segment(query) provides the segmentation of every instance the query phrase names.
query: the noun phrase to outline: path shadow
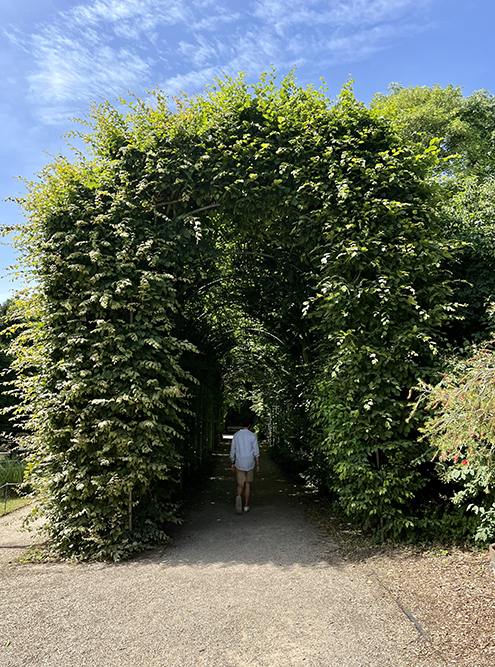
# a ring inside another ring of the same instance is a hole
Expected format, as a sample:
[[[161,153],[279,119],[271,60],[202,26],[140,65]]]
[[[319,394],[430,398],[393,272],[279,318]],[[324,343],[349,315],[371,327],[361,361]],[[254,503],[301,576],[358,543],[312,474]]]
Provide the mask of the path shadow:
[[[216,451],[208,480],[198,491],[198,497],[192,502],[185,521],[175,532],[173,544],[163,550],[153,552],[150,557],[172,566],[190,565],[203,566],[214,564],[221,566],[242,563],[251,565],[256,564],[272,563],[278,566],[291,566],[295,564],[307,567],[325,564],[335,566],[340,562],[336,545],[327,534],[310,523],[297,502],[298,488],[288,480],[276,464],[269,459],[265,451],[261,451],[260,470],[252,485],[250,512],[237,515],[234,506],[236,487],[235,476],[230,468],[229,453],[230,443],[224,442]]]

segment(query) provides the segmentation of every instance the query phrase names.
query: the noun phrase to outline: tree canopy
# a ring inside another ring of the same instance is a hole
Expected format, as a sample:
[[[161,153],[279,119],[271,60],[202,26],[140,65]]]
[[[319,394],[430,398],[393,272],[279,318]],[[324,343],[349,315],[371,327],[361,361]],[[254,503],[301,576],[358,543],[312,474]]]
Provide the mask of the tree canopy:
[[[457,175],[486,177],[493,174],[495,166],[495,97],[485,90],[476,91],[465,98],[459,86],[448,85],[444,88],[438,85],[430,86],[405,87],[399,84],[391,84],[387,93],[375,95],[370,106],[373,112],[390,120],[399,133],[407,140],[419,144],[424,150],[435,140],[439,141],[440,156],[445,160],[440,163],[437,172],[442,173],[449,172]]]

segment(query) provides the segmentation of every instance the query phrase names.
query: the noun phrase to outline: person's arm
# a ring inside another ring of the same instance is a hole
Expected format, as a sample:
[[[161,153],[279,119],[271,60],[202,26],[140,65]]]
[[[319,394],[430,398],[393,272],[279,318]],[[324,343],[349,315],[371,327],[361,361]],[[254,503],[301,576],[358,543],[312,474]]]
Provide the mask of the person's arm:
[[[258,473],[259,471],[259,456],[255,456],[256,465],[256,469]]]
[[[231,469],[235,469],[236,448],[235,439],[235,435],[234,435],[231,446],[230,455]]]

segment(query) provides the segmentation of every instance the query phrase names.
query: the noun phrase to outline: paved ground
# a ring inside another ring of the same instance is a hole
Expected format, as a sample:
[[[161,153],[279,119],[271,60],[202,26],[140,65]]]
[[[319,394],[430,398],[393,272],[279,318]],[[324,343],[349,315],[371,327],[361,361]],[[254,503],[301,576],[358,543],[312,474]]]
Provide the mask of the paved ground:
[[[343,563],[330,539],[309,523],[298,507],[291,487],[274,464],[261,456],[261,472],[253,485],[252,512],[237,516],[233,505],[235,485],[225,449],[217,454],[215,471],[171,545],[125,564],[0,564],[1,607],[0,622],[0,666],[5,667],[248,667],[434,667],[443,665],[426,640],[363,566]],[[15,540],[15,535],[0,524],[5,539]]]

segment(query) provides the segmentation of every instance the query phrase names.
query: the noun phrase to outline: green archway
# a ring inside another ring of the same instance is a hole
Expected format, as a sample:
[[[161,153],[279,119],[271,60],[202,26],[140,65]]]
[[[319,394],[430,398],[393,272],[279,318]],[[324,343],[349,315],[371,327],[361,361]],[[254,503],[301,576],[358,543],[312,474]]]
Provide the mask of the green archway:
[[[372,118],[346,86],[335,105],[317,90],[299,88],[289,76],[277,87],[273,78],[248,87],[242,79],[220,81],[205,97],[179,100],[174,111],[156,90],[148,100],[134,100],[123,113],[106,104],[94,107],[89,119],[93,131],[84,136],[93,157],[69,164],[61,159],[54,162],[23,203],[31,217],[29,263],[35,260],[40,283],[37,374],[23,372],[25,408],[33,434],[31,479],[46,500],[47,526],[58,549],[82,557],[120,557],[162,538],[164,521],[174,520],[173,492],[185,467],[195,467],[216,439],[227,370],[237,363],[257,384],[260,416],[276,409],[286,427],[273,435],[278,445],[295,457],[301,451],[313,460],[313,471],[355,518],[397,533],[409,524],[410,499],[423,482],[412,461],[422,454],[407,419],[407,392],[430,364],[435,332],[444,317],[446,288],[438,269],[447,252],[435,227],[430,191],[423,181],[429,158],[413,155],[383,122]],[[264,361],[271,370],[260,379]],[[277,360],[284,372],[273,373]],[[252,362],[254,346],[260,363]]]

